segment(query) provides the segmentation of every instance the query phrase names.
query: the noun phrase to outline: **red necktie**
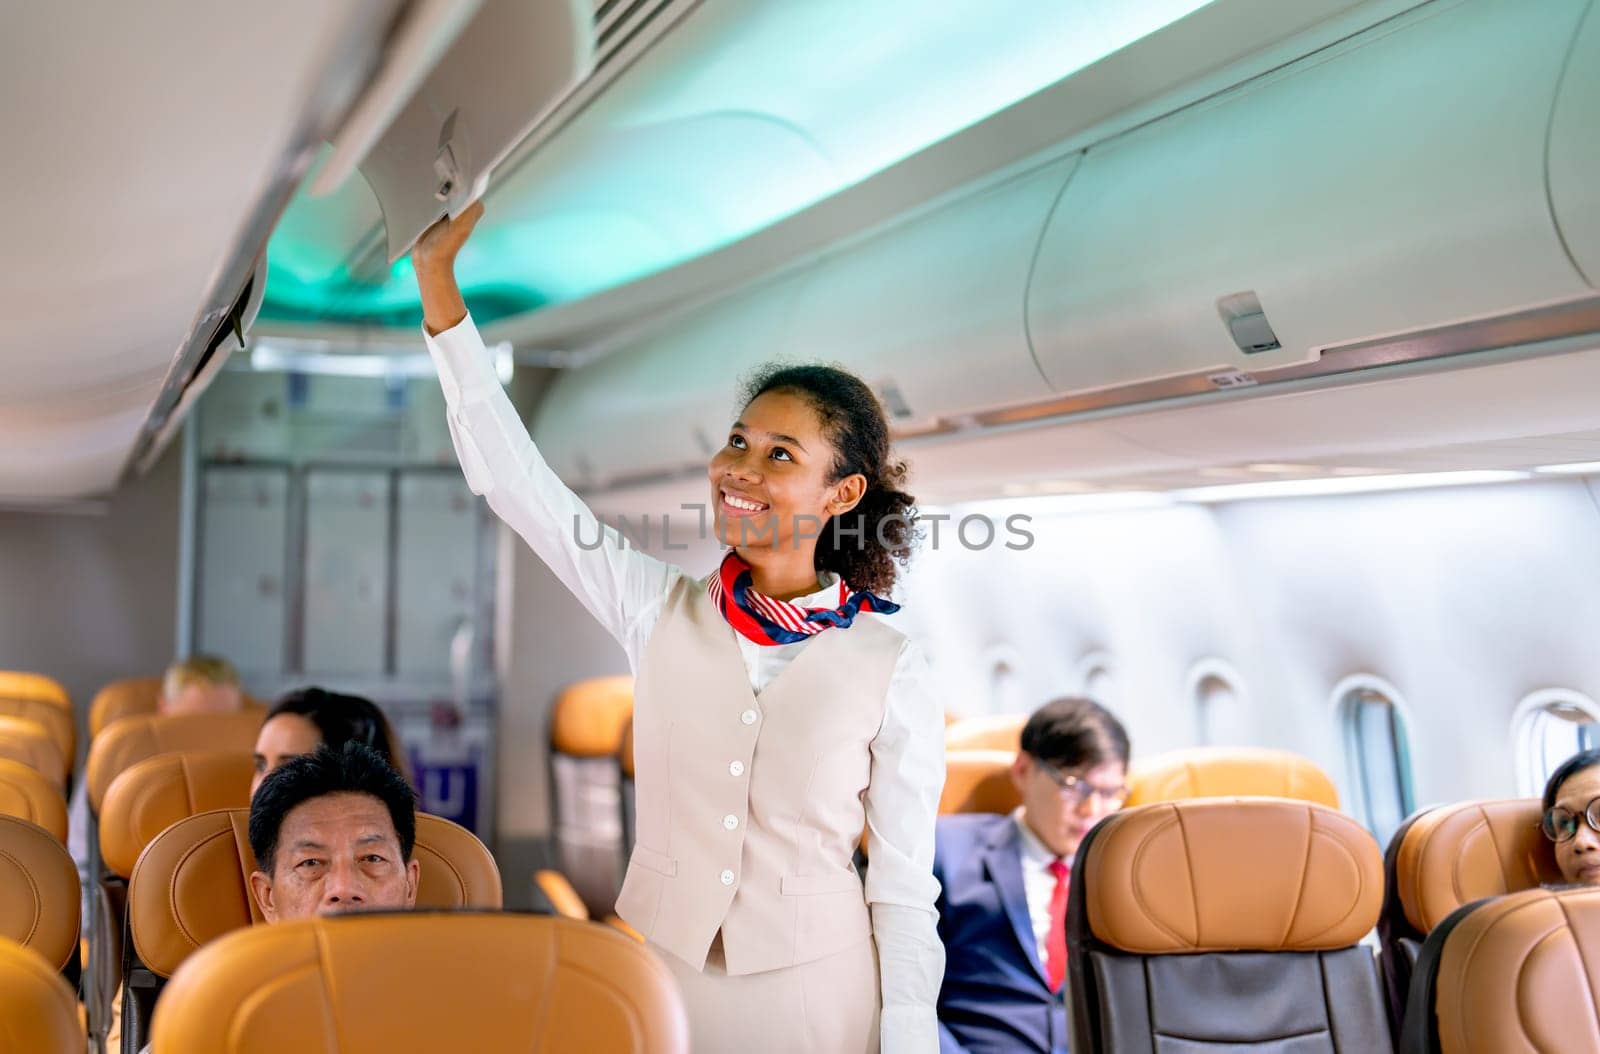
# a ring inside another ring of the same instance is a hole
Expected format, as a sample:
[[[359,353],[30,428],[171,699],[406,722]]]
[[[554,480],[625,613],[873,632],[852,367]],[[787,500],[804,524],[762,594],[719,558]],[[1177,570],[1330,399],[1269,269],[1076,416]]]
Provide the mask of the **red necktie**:
[[[1052,992],[1059,990],[1065,978],[1067,955],[1065,924],[1068,897],[1070,866],[1059,858],[1048,864],[1048,870],[1056,879],[1050,902],[1050,925],[1046,940],[1046,974]]]

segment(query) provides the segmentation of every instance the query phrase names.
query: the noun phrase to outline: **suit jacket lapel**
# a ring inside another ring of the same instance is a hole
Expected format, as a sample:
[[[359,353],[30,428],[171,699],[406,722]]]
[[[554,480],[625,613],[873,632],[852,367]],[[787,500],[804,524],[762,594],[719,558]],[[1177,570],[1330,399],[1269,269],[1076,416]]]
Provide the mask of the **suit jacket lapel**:
[[[1007,818],[1007,822],[999,828],[985,853],[984,863],[987,874],[998,890],[1001,902],[1010,921],[1012,930],[1028,962],[1042,984],[1048,985],[1039,956],[1028,908],[1022,869],[1019,843],[1020,835],[1014,820]]]

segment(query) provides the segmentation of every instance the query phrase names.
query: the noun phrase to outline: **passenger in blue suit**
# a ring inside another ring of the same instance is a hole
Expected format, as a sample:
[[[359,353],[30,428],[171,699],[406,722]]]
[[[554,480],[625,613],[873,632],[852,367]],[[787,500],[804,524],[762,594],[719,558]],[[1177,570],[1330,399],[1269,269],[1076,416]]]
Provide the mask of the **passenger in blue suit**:
[[[1031,716],[1021,734],[1021,747],[1010,773],[1023,804],[1008,815],[966,814],[939,818],[934,869],[941,886],[938,929],[946,950],[946,969],[938,1005],[942,1054],[1013,1054],[1026,1051],[1053,1054],[1067,1051],[1065,918],[1071,866],[1079,843],[1097,822],[1120,807],[1127,796],[1128,736],[1112,713],[1088,699],[1066,698],[1047,703]]]

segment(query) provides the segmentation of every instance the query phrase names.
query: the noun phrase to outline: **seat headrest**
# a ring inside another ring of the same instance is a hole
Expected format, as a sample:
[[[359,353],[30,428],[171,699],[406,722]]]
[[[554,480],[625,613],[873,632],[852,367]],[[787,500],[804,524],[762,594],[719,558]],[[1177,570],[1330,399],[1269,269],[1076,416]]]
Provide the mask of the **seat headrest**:
[[[253,708],[233,712],[172,715],[141,715],[124,718],[106,729],[91,744],[85,774],[89,803],[98,816],[105,794],[114,779],[133,764],[163,753],[223,750],[237,752],[252,752],[262,721],[262,714]]]
[[[209,1050],[345,1052],[389,1050],[543,1051],[547,1054],[684,1054],[689,1050],[687,1016],[671,975],[651,951],[607,926],[550,916],[486,913],[405,912],[307,919],[232,933],[197,953],[165,988],[153,1017],[152,1040],[155,1054]],[[240,1037],[263,1037],[257,1045],[239,1046]]]
[[[1271,798],[1236,798],[1157,803],[1115,813],[1090,832],[1078,854],[1089,930],[1097,940],[1126,952],[1144,954],[1260,950],[1308,951],[1341,949],[1357,943],[1376,924],[1383,891],[1382,859],[1375,841],[1354,819],[1319,804]]]
[[[1537,798],[1459,802],[1434,808],[1417,815],[1404,829],[1395,853],[1395,888],[1406,919],[1420,934],[1427,934],[1455,910],[1475,900],[1563,881],[1552,847],[1540,830],[1541,803]]]
[[[1009,771],[1016,755],[1013,751],[972,749],[946,752],[946,775],[939,806],[939,814],[966,813],[1009,813],[1020,804],[1020,797],[1010,778]]]
[[[36,673],[16,671],[0,671],[0,697],[36,699],[58,703],[70,712],[71,708],[70,696],[60,682],[48,676]]]
[[[87,1044],[84,1031],[79,1022],[76,995],[55,968],[36,952],[13,941],[0,938],[0,1039],[5,1039],[5,1049],[40,1054],[81,1054]]]
[[[69,767],[58,742],[43,725],[33,719],[0,715],[0,756],[20,763],[34,769],[59,788],[65,788]]]
[[[128,891],[128,919],[136,949],[142,962],[160,976],[169,976],[195,949],[225,933],[263,921],[260,911],[249,891],[248,876],[257,868],[248,838],[248,809],[226,809],[200,813],[168,828],[151,841],[133,868]],[[418,813],[414,857],[420,864],[417,907],[499,908],[503,902],[500,875],[491,853],[471,832],[443,818]]]
[[[1600,989],[1600,959],[1593,952],[1600,944],[1600,888],[1576,887],[1560,890],[1532,889],[1484,902],[1466,911],[1443,932],[1437,960],[1435,1012],[1440,1052],[1493,1051],[1497,1054],[1536,1054],[1543,1051],[1600,1051],[1600,1028],[1593,1011],[1593,992]]]
[[[10,939],[34,950],[58,970],[64,968],[78,947],[80,905],[80,885],[76,866],[62,843],[47,830],[23,819],[0,815],[0,938]]]
[[[1165,753],[1135,766],[1132,776],[1128,807],[1158,802],[1209,797],[1262,796],[1315,802],[1336,809],[1340,805],[1334,781],[1314,762],[1293,752],[1266,748],[1232,747],[1201,747]]]
[[[32,720],[44,727],[56,743],[63,758],[69,766],[75,757],[76,745],[76,733],[74,717],[69,705],[58,701],[36,698],[15,698],[0,694],[0,715]]]
[[[67,807],[60,790],[38,771],[19,762],[6,758],[0,758],[0,814],[20,818],[44,828],[64,844],[68,835]]]
[[[91,740],[97,737],[103,729],[116,720],[134,715],[152,715],[157,712],[163,685],[162,677],[145,677],[120,680],[109,683],[97,693],[91,703],[88,719],[88,729]]]
[[[103,862],[111,872],[127,879],[145,846],[167,827],[197,813],[219,809],[248,808],[255,761],[249,752],[164,753],[134,764],[117,776],[107,791],[100,812],[99,837]]]
[[[1005,714],[963,718],[947,726],[945,742],[947,751],[964,750],[1001,750],[1014,754],[1020,750],[1020,736],[1029,714]]]
[[[611,757],[617,754],[626,728],[632,717],[634,684],[631,675],[614,675],[573,682],[559,693],[554,703],[551,720],[550,743],[554,753],[583,757]]]

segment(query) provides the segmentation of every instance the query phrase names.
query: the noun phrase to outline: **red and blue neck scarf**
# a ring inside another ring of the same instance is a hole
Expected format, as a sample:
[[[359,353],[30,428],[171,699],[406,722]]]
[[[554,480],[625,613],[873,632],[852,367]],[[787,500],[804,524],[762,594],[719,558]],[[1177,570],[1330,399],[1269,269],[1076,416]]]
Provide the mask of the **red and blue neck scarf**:
[[[851,591],[842,579],[838,583],[838,606],[833,608],[810,607],[765,596],[753,588],[751,568],[734,550],[729,550],[716,574],[709,578],[707,589],[710,600],[736,632],[759,645],[778,645],[796,643],[832,627],[848,628],[859,611],[863,610],[892,615],[900,606],[866,592]]]

